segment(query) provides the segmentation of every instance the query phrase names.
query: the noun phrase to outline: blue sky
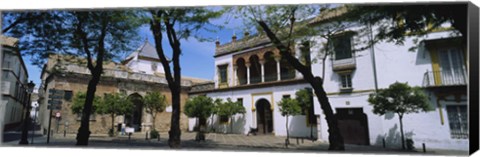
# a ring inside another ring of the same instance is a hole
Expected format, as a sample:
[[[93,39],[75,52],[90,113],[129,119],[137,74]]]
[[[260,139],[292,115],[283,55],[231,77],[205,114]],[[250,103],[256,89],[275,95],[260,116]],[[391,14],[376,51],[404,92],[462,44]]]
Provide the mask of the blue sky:
[[[214,60],[213,56],[215,52],[215,45],[214,41],[208,42],[201,42],[194,38],[189,38],[188,40],[184,40],[181,42],[182,54],[180,58],[182,74],[184,76],[193,77],[212,80],[214,75]],[[203,31],[198,33],[199,35],[213,39],[218,38],[222,44],[226,43],[231,41],[231,37],[235,31],[238,39],[242,38],[243,34],[242,28],[243,22],[238,19],[231,18],[231,15],[225,15],[222,17],[211,21],[213,24],[224,25],[224,28],[215,33]],[[37,87],[40,85],[41,81],[40,77],[42,69],[37,66],[32,65],[30,56],[22,56],[26,65],[30,80],[33,80]],[[146,39],[154,46],[154,39],[148,26],[144,26],[138,30],[141,41]],[[167,41],[164,37],[164,48],[167,56],[171,57],[171,50]],[[130,54],[132,52],[127,52],[126,55]],[[143,41],[137,43],[143,43]]]

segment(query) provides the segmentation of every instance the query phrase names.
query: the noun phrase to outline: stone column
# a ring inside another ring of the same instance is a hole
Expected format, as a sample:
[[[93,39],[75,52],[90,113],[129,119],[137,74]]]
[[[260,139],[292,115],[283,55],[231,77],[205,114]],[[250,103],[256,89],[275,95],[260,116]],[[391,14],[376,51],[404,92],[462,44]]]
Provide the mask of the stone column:
[[[233,75],[232,85],[235,86],[237,85],[237,78],[238,80],[237,72],[237,67],[238,69],[237,65],[233,65],[233,73],[232,77]]]
[[[261,64],[261,81],[262,83],[265,82],[265,77],[264,79],[265,74],[264,69],[265,60],[263,59],[258,62]]]
[[[245,65],[247,68],[247,84],[250,84],[250,68],[251,64],[248,62],[246,62]]]
[[[276,62],[277,74],[277,81],[280,81],[281,79],[280,63],[281,57],[280,55],[276,55],[278,56],[274,56],[276,57],[274,58]]]

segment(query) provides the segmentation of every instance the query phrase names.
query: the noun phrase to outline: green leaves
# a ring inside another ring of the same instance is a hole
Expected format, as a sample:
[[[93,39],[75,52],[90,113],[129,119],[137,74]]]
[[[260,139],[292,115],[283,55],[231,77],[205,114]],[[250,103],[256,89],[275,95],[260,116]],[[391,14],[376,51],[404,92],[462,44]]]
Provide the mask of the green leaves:
[[[105,60],[118,60],[121,55],[132,50],[137,46],[136,42],[138,37],[137,29],[141,24],[139,11],[127,10],[86,10],[82,11],[66,10],[52,10],[48,11],[12,12],[4,13],[2,18],[9,22],[2,25],[5,26],[13,26],[4,34],[20,39],[19,48],[25,55],[31,56],[33,65],[43,66],[47,58],[49,53],[63,54],[67,54],[86,57],[88,55],[86,51],[88,49],[91,53],[93,59],[97,59],[100,48],[105,49],[105,54],[103,54]],[[82,41],[82,32],[86,34],[87,42]]]
[[[234,102],[229,98],[228,97],[226,102],[221,102],[221,100],[219,104],[216,108],[217,112],[216,114],[220,115],[218,116],[225,116],[230,117],[236,114],[242,114],[246,113],[246,111],[243,105],[238,102]]]
[[[214,104],[212,98],[204,96],[198,96],[191,98],[188,100],[187,101],[184,108],[184,113],[189,117],[205,118],[209,117],[212,113],[214,108]]]
[[[403,114],[413,113],[417,113],[421,111],[426,112],[432,109],[431,108],[428,102],[428,98],[425,94],[420,88],[416,87],[411,87],[406,83],[401,83],[397,82],[391,85],[390,85],[388,89],[381,90],[376,94],[370,94],[369,99],[368,97],[368,102],[372,104],[374,108],[373,111],[376,114],[383,115],[388,112],[393,112],[403,116]]]
[[[84,106],[86,97],[86,93],[82,92],[77,92],[79,93],[76,93],[73,99],[73,103],[71,107],[72,112],[76,114],[78,114],[82,113]],[[96,113],[98,109],[98,107],[102,102],[101,97],[95,96],[92,107],[92,113]]]
[[[98,113],[102,114],[119,115],[126,114],[126,115],[130,114],[133,110],[134,106],[132,102],[128,100],[127,96],[125,94],[117,93],[112,94],[108,93],[104,95],[101,105],[99,105],[98,109]]]
[[[302,108],[303,112],[304,111],[313,106],[313,94],[311,90],[312,89],[307,88],[306,89],[302,89],[298,91],[295,93],[296,97],[296,99],[299,104]]]
[[[442,28],[442,24],[449,23],[460,33],[465,36],[466,32],[466,12],[467,4],[419,4],[415,5],[409,4],[407,5],[353,5],[349,6],[349,14],[352,18],[356,18],[359,22],[376,24],[378,27],[376,38],[390,42],[394,42],[397,44],[403,44],[407,36],[423,36],[440,28]]]
[[[144,98],[144,106],[146,110],[146,112],[151,114],[153,113],[164,112],[167,105],[166,97],[159,92],[155,91],[153,92],[148,92],[146,96]]]
[[[282,116],[293,116],[298,115],[302,113],[302,108],[300,104],[297,100],[297,99],[286,98],[282,98],[282,99],[279,103],[278,101],[279,109],[280,111]]]

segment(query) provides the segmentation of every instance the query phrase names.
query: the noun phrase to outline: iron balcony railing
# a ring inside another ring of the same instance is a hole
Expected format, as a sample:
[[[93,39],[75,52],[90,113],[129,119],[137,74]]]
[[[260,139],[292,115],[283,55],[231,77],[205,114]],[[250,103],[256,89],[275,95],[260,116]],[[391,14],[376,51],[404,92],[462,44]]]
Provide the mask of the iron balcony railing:
[[[463,70],[453,70],[451,71],[427,71],[424,75],[423,85],[424,87],[435,86],[442,86],[461,85],[466,85],[467,83],[467,76],[465,71]]]

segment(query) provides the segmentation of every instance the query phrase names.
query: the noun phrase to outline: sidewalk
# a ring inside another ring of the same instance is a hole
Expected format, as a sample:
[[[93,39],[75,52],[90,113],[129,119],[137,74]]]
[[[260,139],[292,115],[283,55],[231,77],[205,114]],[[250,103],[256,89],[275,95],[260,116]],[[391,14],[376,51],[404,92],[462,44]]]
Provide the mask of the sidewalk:
[[[299,139],[298,144],[296,139],[290,139],[290,145],[286,149],[284,142],[286,137],[266,136],[248,136],[237,134],[220,134],[212,133],[206,134],[206,140],[198,142],[194,141],[196,133],[183,132],[181,139],[182,150],[215,150],[238,151],[253,151],[282,152],[298,152],[317,153],[328,152],[328,143],[305,140],[303,142]],[[160,133],[160,142],[156,139],[145,140],[145,133],[134,133],[129,140],[128,136],[109,137],[105,134],[91,134],[88,147],[98,148],[143,149],[154,149],[169,150],[167,133]],[[434,150],[428,150],[424,154],[422,150],[414,151],[409,151],[398,149],[392,149],[375,146],[351,145],[345,145],[346,151],[340,151],[335,153],[390,154],[433,155],[454,155],[459,156],[468,155],[468,151]],[[50,140],[50,144],[46,144],[46,136],[36,137],[34,144],[28,146],[49,147],[75,147],[76,139],[75,141],[76,134],[67,134],[64,138],[63,134],[54,134]],[[18,141],[6,142],[5,145],[18,146]]]

